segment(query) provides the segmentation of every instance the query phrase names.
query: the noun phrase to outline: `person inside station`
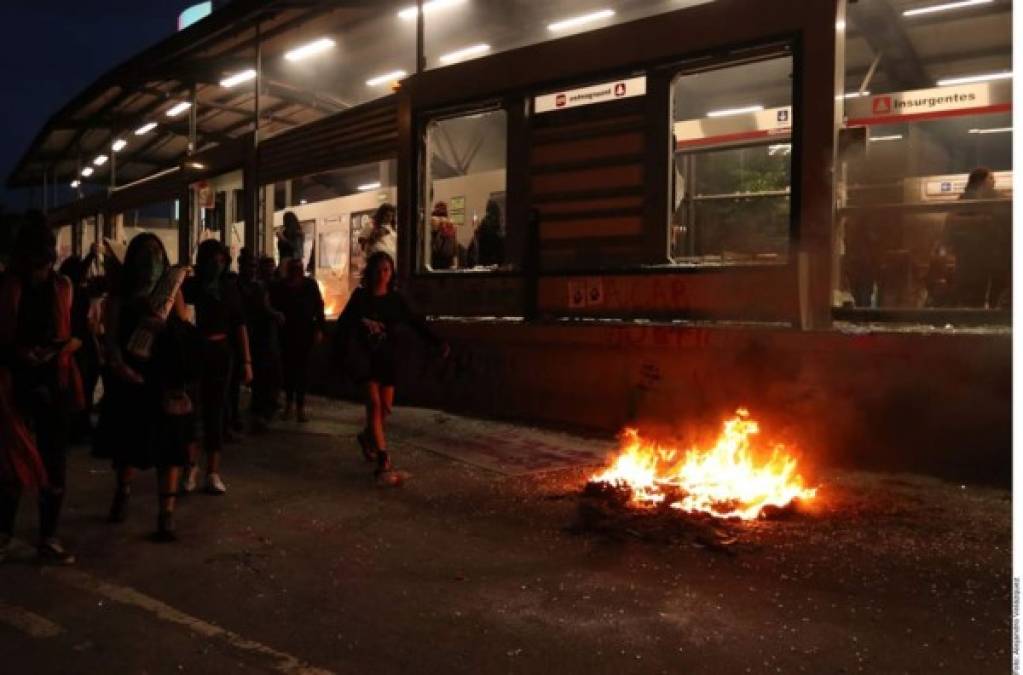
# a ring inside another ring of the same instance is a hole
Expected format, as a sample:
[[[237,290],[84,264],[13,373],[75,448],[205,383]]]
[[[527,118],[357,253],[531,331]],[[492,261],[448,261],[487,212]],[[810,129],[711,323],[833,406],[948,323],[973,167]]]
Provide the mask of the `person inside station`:
[[[1011,272],[1011,246],[1010,223],[982,204],[978,204],[976,208],[950,214],[946,220],[945,240],[955,259],[954,304],[961,307],[978,308],[1006,306],[1008,302]],[[971,171],[960,200],[992,200],[1001,197],[995,188],[995,176],[988,167],[977,167]]]
[[[439,201],[435,205],[430,219],[431,237],[431,266],[433,270],[449,270],[455,267],[458,253],[457,230],[453,221],[449,218],[447,202]]]
[[[364,226],[358,237],[358,242],[362,248],[367,258],[377,252],[385,252],[395,260],[397,259],[396,209],[391,203],[384,203],[379,206],[374,215],[371,222]]]
[[[493,267],[503,265],[505,260],[504,235],[501,210],[496,200],[488,199],[484,217],[477,228],[468,249],[467,263],[469,267]]]

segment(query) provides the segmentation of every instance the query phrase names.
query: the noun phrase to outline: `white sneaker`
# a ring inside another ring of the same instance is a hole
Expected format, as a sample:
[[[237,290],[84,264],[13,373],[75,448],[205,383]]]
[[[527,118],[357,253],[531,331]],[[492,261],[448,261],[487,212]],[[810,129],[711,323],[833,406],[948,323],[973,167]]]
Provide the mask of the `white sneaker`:
[[[207,481],[206,488],[208,493],[215,495],[222,495],[226,493],[227,489],[218,473],[212,473],[207,475]]]
[[[198,476],[198,466],[191,466],[186,469],[181,490],[186,494],[195,492],[197,488]]]

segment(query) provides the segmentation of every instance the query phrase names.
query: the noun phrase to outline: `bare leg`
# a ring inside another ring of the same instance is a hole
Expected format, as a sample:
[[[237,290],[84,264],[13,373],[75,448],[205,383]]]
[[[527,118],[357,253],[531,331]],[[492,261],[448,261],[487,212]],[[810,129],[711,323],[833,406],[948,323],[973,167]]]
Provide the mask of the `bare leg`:
[[[377,382],[370,381],[367,385],[367,426],[378,450],[385,451],[387,446],[383,426],[383,418],[381,388]]]
[[[108,516],[108,522],[115,523],[119,523],[124,522],[131,490],[131,485],[134,475],[134,469],[126,466],[116,467],[115,473],[116,477],[116,485],[115,492]]]
[[[381,396],[381,402],[383,417],[384,420],[392,414],[395,391],[394,386],[383,386],[380,388]]]
[[[220,459],[221,454],[220,451],[211,451],[207,453],[207,474],[219,473]]]

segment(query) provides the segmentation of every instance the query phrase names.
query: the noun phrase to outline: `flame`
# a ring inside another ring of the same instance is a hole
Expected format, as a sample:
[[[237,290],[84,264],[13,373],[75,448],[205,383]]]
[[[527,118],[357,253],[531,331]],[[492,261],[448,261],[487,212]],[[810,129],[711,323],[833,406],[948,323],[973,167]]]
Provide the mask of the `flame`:
[[[816,497],[816,488],[805,488],[801,476],[796,473],[797,462],[780,443],[774,446],[767,461],[758,464],[752,438],[759,433],[759,424],[741,407],[733,418],[724,422],[723,431],[710,450],[690,449],[682,457],[677,449],[642,438],[636,429],[628,428],[622,433],[620,450],[608,468],[592,477],[590,481],[629,489],[631,506],[647,508],[664,505],[687,512],[702,512],[721,518],[757,519],[766,506],[784,507],[796,499],[807,501]]]
[[[324,315],[329,318],[336,317],[338,314],[338,304],[336,296],[328,295],[328,289],[322,280],[316,279],[317,284],[322,298],[324,299]]]

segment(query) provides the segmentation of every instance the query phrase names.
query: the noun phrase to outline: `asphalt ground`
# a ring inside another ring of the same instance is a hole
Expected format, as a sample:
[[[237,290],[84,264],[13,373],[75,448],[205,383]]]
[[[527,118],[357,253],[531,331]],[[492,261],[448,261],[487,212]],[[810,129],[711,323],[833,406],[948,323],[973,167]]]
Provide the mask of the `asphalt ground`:
[[[0,669],[1,673],[588,673],[1003,673],[1010,670],[1011,496],[1007,491],[915,476],[823,471],[813,478],[821,492],[810,512],[776,521],[730,526],[738,542],[724,551],[687,536],[664,540],[634,532],[579,529],[579,493],[589,472],[581,449],[601,442],[495,424],[424,411],[397,410],[391,448],[398,465],[413,475],[402,488],[377,488],[354,443],[360,410],[351,404],[320,401],[311,425],[286,424],[228,447],[223,473],[230,491],[223,497],[195,495],[182,500],[177,513],[179,543],[158,545],[146,539],[156,523],[153,474],[139,475],[126,524],[104,523],[112,489],[110,469],[80,448],[73,451],[63,538],[80,560],[73,568],[42,568],[32,562],[34,510],[26,500],[19,520],[18,547],[0,570]],[[543,446],[542,472],[529,471],[530,463],[480,462],[480,436],[496,457],[528,453],[523,437]],[[560,456],[556,448],[568,442],[574,449]]]

